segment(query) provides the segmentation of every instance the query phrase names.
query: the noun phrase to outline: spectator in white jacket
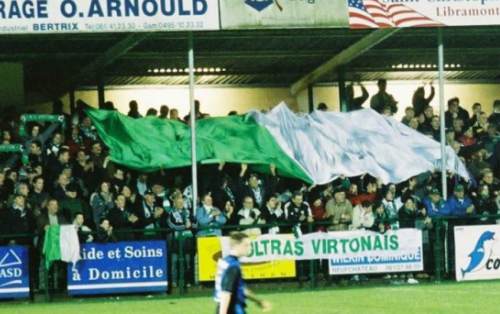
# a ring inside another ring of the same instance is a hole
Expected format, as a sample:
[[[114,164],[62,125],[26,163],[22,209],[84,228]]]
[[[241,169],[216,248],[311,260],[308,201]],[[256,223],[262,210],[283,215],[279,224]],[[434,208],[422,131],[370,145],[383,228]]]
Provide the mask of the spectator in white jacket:
[[[369,230],[373,228],[374,222],[375,216],[374,218],[372,203],[368,201],[365,201],[360,204],[354,207],[353,212],[352,223],[349,227],[350,230],[363,230],[367,229]]]
[[[265,223],[265,218],[261,215],[261,211],[254,206],[254,199],[250,196],[246,196],[243,200],[243,208],[240,209],[237,214],[237,218],[239,223],[239,225],[246,226],[256,225]],[[249,228],[243,232],[254,235],[260,235],[261,233],[260,228]]]

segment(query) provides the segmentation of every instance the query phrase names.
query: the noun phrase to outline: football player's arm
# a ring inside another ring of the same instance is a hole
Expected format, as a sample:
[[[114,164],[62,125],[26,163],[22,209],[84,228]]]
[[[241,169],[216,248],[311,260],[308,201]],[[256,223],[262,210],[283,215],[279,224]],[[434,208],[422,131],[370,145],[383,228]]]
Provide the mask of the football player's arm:
[[[231,292],[223,291],[220,294],[219,313],[217,314],[227,314],[231,297]]]
[[[245,296],[251,301],[255,303],[265,312],[270,311],[271,309],[271,305],[268,301],[262,300],[255,295],[252,291],[246,288],[245,289]]]

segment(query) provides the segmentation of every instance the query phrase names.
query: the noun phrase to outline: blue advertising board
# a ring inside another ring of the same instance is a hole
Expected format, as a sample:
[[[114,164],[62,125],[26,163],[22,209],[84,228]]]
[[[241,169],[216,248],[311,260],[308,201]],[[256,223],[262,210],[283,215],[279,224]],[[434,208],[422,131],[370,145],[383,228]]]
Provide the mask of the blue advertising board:
[[[30,288],[29,287],[29,253],[27,247],[17,246],[5,246],[0,248],[0,299],[23,298],[29,297]]]
[[[123,242],[102,244],[96,243],[89,243],[81,245],[81,260],[74,265],[68,264],[68,294],[73,295],[89,295],[146,292],[165,292],[168,286],[167,275],[167,249],[165,241],[138,241],[136,242]]]

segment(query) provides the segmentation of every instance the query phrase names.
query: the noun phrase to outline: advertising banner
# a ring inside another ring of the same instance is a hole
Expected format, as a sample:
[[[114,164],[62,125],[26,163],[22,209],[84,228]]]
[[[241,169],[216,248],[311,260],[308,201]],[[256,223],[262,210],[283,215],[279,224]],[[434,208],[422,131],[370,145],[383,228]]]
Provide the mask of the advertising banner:
[[[382,234],[364,231],[360,231],[346,232],[345,237],[349,239],[349,248],[345,253],[329,259],[329,272],[331,275],[352,274],[361,274],[413,272],[423,271],[423,251],[422,234],[421,230],[415,229],[400,229]],[[375,237],[374,242],[370,245],[370,237]],[[360,249],[356,250],[358,240]]]
[[[455,261],[456,281],[462,281],[479,280],[496,279],[500,278],[500,225],[485,225],[483,226],[457,226],[454,228],[455,240]]]
[[[345,1],[319,0],[220,0],[221,20],[221,25],[222,29],[246,29],[269,28],[291,28],[306,27],[331,28],[335,27],[340,28],[348,28],[349,24],[347,4]]]
[[[452,26],[495,25],[500,25],[500,0],[414,0],[410,1],[406,0],[347,0],[349,8],[349,23],[351,28],[375,28],[398,27],[429,27]]]
[[[268,234],[252,239],[250,255],[242,259],[243,262],[260,262],[276,260],[300,260],[323,259],[334,259],[334,265],[341,267],[354,264],[355,259],[369,263],[389,263],[393,264],[402,263],[406,264],[413,263],[423,266],[422,261],[422,232],[417,229],[402,229],[394,231],[390,231],[383,234],[365,230],[353,231],[331,232],[326,233],[320,232],[305,234],[297,238],[289,234],[274,235]],[[224,257],[228,254],[230,249],[228,238],[221,238]]]
[[[204,30],[214,30],[219,29],[219,12],[218,1],[214,0],[0,0],[0,33],[60,33],[95,32],[126,32],[159,31]]]
[[[143,292],[165,292],[167,288],[167,250],[165,241],[139,241],[137,242],[123,242],[102,244],[94,243],[83,244],[81,250],[81,260],[74,266],[68,264],[68,291],[70,295],[89,295]]]
[[[17,246],[7,246],[3,247],[0,247],[0,299],[24,298],[28,298],[30,293],[29,276],[29,253],[27,247]]]
[[[219,238],[215,237],[207,237],[203,238],[198,238],[197,241],[199,264],[199,281],[214,281],[216,273],[217,265],[218,260],[222,257],[221,242]],[[243,275],[245,279],[259,279],[282,278],[288,278],[295,277],[296,274],[295,261],[272,261],[270,262],[242,263]]]

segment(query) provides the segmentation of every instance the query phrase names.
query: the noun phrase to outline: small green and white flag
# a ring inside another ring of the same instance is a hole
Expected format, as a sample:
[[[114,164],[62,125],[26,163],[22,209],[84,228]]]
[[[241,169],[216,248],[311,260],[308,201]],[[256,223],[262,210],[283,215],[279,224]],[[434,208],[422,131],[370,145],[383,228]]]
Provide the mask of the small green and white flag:
[[[60,260],[66,262],[72,262],[74,266],[80,259],[80,246],[76,229],[73,225],[52,225],[46,230],[43,252],[45,259],[45,265],[48,270],[53,262]]]

